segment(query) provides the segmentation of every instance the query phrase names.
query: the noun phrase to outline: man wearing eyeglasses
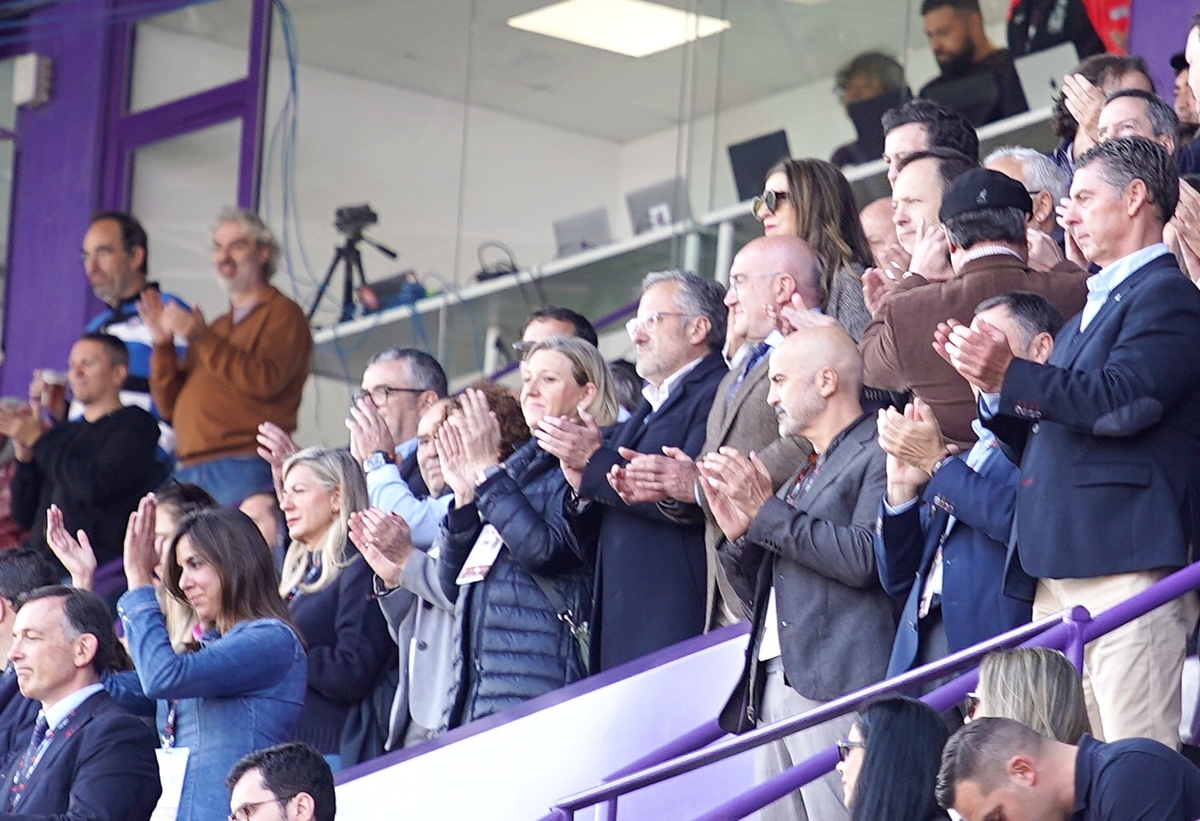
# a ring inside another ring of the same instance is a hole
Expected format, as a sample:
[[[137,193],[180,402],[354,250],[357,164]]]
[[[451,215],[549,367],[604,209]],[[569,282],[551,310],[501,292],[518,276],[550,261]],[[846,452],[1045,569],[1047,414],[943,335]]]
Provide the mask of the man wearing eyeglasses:
[[[728,372],[720,352],[725,340],[726,311],[722,286],[689,273],[667,270],[646,275],[637,314],[625,326],[637,349],[637,372],[646,382],[642,402],[629,419],[603,445],[596,425],[580,425],[559,417],[543,419],[533,432],[545,450],[558,457],[577,495],[576,511],[593,502],[602,506],[592,622],[592,671],[605,670],[701,633],[705,626],[706,570],[703,521],[698,517],[684,524],[667,518],[652,504],[627,504],[608,482],[608,474],[639,454],[682,454],[688,459],[698,456],[705,437],[707,417],[719,384]]]
[[[790,436],[780,437],[776,416],[767,402],[767,361],[769,352],[783,340],[783,331],[790,329],[783,312],[799,303],[805,306],[819,305],[821,270],[809,245],[797,237],[778,235],[755,239],[742,248],[733,260],[725,303],[728,308],[733,333],[746,339],[749,350],[745,358],[727,373],[718,388],[708,416],[702,455],[728,445],[746,453],[754,450],[769,469],[776,488],[807,458],[810,451],[807,441]],[[750,580],[728,576],[717,560],[717,548],[723,534],[706,510],[698,484],[699,474],[694,461],[684,453],[673,451],[671,455],[640,454],[613,475],[614,486],[627,502],[657,502],[665,516],[684,523],[705,515],[708,575],[706,598],[709,622],[725,623],[746,619],[752,593]]]
[[[334,821],[336,814],[336,797],[332,772],[323,757],[309,745],[301,743],[289,743],[260,750],[245,756],[234,765],[227,777],[226,786],[231,792],[229,821]]]
[[[364,466],[371,505],[401,515],[410,527],[414,544],[421,549],[427,549],[437,535],[437,528],[448,507],[449,499],[429,499],[429,489],[420,475],[417,434],[422,414],[448,393],[447,377],[437,360],[425,352],[409,348],[391,348],[376,354],[363,372],[361,393],[356,396],[346,423],[350,431],[350,453]]]
[[[137,309],[153,340],[150,386],[157,408],[175,426],[178,462],[175,478],[205,487],[221,504],[234,504],[272,482],[270,466],[257,455],[257,427],[265,420],[288,432],[295,429],[303,390],[309,371],[312,338],[303,309],[268,282],[278,265],[279,245],[263,221],[253,212],[233,209],[221,213],[212,235],[212,259],[218,281],[229,298],[230,310],[209,324],[199,310],[163,301],[156,291],[144,290]],[[173,344],[177,337],[188,341],[187,353],[181,357]]]

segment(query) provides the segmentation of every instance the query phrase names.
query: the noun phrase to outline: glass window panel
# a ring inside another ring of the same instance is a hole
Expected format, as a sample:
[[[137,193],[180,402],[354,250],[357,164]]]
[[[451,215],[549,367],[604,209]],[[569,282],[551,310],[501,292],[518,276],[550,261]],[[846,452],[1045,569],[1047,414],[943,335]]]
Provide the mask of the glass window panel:
[[[228,310],[228,301],[216,281],[211,264],[209,231],[221,209],[236,203],[238,170],[237,163],[241,126],[236,120],[145,147],[136,152],[133,159],[132,211],[144,223],[149,239],[149,276],[164,289],[200,307],[210,319]]]
[[[246,0],[216,0],[216,2],[193,4],[181,10],[144,19],[136,23],[130,111],[139,111],[244,78],[247,70],[249,32],[252,4]]]

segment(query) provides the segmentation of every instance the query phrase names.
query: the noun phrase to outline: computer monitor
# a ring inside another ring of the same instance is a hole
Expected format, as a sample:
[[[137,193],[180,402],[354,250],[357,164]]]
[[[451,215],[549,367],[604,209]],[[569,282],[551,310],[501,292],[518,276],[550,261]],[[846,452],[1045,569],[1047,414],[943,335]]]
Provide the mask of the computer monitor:
[[[1061,85],[1063,77],[1073,72],[1080,63],[1074,44],[1069,41],[1051,48],[1014,59],[1014,64],[1030,109],[1035,110],[1052,106],[1061,92]]]
[[[607,209],[599,207],[580,214],[558,220],[552,224],[556,243],[556,254],[559,258],[569,256],[591,248],[601,247],[611,242],[612,238],[608,222]]]
[[[785,130],[779,130],[741,143],[729,145],[728,150],[739,201],[747,201],[762,193],[767,171],[780,160],[790,158],[790,150]]]
[[[676,222],[690,218],[690,211],[686,183],[680,176],[627,194],[626,201],[634,233],[639,234],[658,228],[669,226]]]

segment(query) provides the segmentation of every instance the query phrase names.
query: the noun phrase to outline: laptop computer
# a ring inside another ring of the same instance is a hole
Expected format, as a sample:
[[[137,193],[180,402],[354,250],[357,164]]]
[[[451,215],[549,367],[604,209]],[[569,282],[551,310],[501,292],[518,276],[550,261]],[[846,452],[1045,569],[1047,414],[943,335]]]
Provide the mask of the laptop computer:
[[[1013,61],[1027,101],[1031,110],[1052,106],[1061,92],[1061,83],[1064,76],[1073,72],[1080,62],[1074,44],[1066,42],[1052,48],[1023,56]]]
[[[669,226],[676,222],[691,217],[686,182],[679,176],[672,179],[626,194],[626,201],[634,233],[639,234],[658,228]]]
[[[556,255],[560,258],[572,255],[588,249],[606,245],[612,241],[606,208],[599,207],[580,214],[558,220],[553,223],[556,246]]]
[[[762,193],[767,172],[774,164],[782,159],[791,158],[790,150],[785,130],[780,130],[739,143],[729,145],[728,150],[739,201],[747,201]]]

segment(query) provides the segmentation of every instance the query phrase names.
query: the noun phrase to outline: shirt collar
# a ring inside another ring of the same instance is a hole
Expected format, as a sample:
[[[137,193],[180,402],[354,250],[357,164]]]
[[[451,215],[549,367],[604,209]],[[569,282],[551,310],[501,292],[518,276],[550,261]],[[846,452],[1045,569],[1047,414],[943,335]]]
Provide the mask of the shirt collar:
[[[49,729],[54,729],[85,701],[97,692],[103,690],[103,685],[99,683],[94,683],[78,690],[61,699],[50,708],[42,711]]]
[[[1160,242],[1138,250],[1119,259],[1088,278],[1086,282],[1090,299],[1105,300],[1107,295],[1138,269],[1160,256],[1169,252],[1168,246]]]
[[[416,451],[418,442],[416,436],[395,446],[395,453],[399,456],[401,460],[406,459]]]
[[[971,261],[988,256],[1006,255],[1011,256],[1023,262],[1020,255],[1014,249],[1001,245],[995,245],[984,244],[977,245],[965,253],[960,264],[960,267]]]
[[[664,379],[661,385],[656,386],[648,381],[642,389],[642,395],[651,406],[652,412],[656,412],[667,400],[674,389],[682,380],[688,374],[705,358],[701,356],[689,362]]]

